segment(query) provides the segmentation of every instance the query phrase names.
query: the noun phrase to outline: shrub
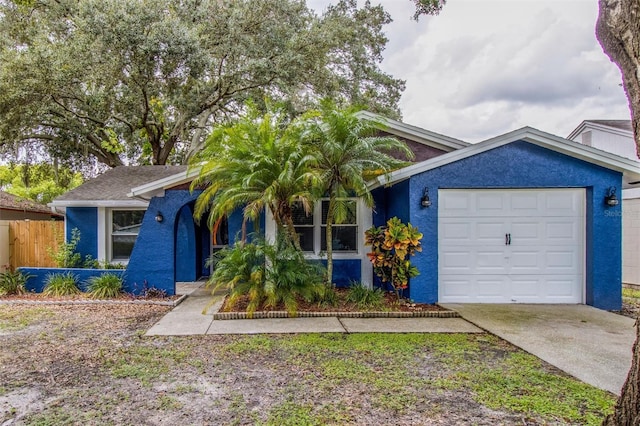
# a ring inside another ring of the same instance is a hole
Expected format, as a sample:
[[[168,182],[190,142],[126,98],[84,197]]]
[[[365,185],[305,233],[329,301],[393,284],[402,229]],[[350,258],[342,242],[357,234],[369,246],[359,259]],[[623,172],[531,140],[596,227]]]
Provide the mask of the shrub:
[[[347,293],[346,301],[356,304],[357,307],[361,309],[381,309],[384,305],[384,292],[379,288],[371,288],[367,287],[361,283],[352,283],[352,284]]]
[[[123,284],[122,278],[118,275],[111,273],[106,273],[101,275],[92,277],[87,280],[87,287],[89,296],[93,298],[100,299],[115,298],[122,292]]]
[[[365,232],[365,245],[369,245],[373,248],[367,255],[373,265],[374,273],[381,278],[382,282],[388,282],[394,289],[399,300],[400,298],[400,291],[408,287],[409,278],[419,275],[419,271],[411,263],[409,258],[422,250],[420,240],[423,236],[418,230],[410,224],[403,224],[399,218],[394,217],[387,221],[387,226],[373,227]]]
[[[100,266],[100,262],[92,258],[88,253],[83,260],[81,254],[76,251],[81,235],[80,231],[76,228],[73,228],[71,234],[71,238],[69,242],[61,242],[56,249],[49,247],[47,250],[49,255],[53,260],[58,268],[78,268],[95,269]]]
[[[323,294],[324,287],[322,283],[323,267],[306,261],[303,254],[283,238],[279,238],[275,244],[271,244],[260,238],[255,238],[254,242],[247,243],[239,242],[234,247],[224,249],[216,254],[214,261],[215,269],[207,285],[216,290],[223,288],[229,289],[228,304],[233,305],[241,296],[248,295],[249,301],[246,311],[251,314],[264,303],[267,307],[274,307],[282,303],[292,316],[297,313],[297,297],[311,301]]]
[[[79,294],[81,292],[77,285],[78,279],[75,275],[69,272],[64,273],[59,273],[46,275],[44,291],[43,294],[56,297]]]
[[[25,285],[27,281],[32,275],[22,273],[21,271],[7,271],[0,274],[0,296],[9,295],[13,295],[24,294],[26,291]]]

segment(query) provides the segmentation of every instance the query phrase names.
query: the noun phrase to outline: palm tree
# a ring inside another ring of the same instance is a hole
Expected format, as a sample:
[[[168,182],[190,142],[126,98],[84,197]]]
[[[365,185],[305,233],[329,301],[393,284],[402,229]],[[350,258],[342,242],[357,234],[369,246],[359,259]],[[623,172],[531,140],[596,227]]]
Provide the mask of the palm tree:
[[[312,189],[317,183],[317,177],[312,168],[317,160],[305,150],[305,146],[298,141],[299,126],[292,125],[281,111],[268,111],[261,116],[254,107],[248,106],[249,113],[234,124],[219,127],[215,129],[205,143],[204,149],[193,158],[192,165],[200,167],[199,176],[192,184],[192,188],[207,185],[196,201],[194,215],[199,219],[209,210],[208,225],[214,231],[220,220],[238,208],[243,208],[243,231],[248,220],[256,223],[265,207],[272,213],[278,233],[286,236],[286,240],[299,249],[299,239],[294,227],[291,207],[298,201],[309,213],[313,200]]]
[[[413,153],[405,143],[393,137],[378,136],[384,124],[359,118],[353,109],[337,109],[331,101],[323,101],[321,110],[315,119],[308,119],[309,129],[306,136],[315,149],[317,160],[317,167],[322,183],[322,190],[329,198],[326,220],[327,264],[327,284],[332,286],[333,259],[332,226],[343,222],[349,213],[348,205],[346,199],[355,195],[361,198],[369,208],[373,206],[373,199],[366,182],[375,176],[388,173],[407,164],[407,162],[391,157],[390,152],[402,154],[408,159],[413,158]]]

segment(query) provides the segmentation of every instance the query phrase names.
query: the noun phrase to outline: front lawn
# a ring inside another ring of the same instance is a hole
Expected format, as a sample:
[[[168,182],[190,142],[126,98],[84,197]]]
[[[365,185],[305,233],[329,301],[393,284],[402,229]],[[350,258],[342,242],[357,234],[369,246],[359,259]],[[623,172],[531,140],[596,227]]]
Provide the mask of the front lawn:
[[[315,335],[143,337],[144,331],[170,308],[159,306],[0,306],[0,424],[15,418],[18,424],[52,425],[67,424],[255,424],[280,425],[363,424],[454,424],[485,425],[508,424],[599,424],[603,415],[612,409],[614,396],[572,379],[534,357],[489,334],[331,334]]]

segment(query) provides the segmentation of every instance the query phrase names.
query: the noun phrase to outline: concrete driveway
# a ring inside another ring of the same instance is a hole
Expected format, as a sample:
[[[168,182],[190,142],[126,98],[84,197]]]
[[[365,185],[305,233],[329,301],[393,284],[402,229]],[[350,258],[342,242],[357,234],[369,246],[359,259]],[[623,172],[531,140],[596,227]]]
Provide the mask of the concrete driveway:
[[[464,319],[500,337],[585,382],[618,395],[625,380],[631,364],[632,346],[635,339],[634,319],[583,305],[463,304],[443,304],[443,306],[458,311]]]

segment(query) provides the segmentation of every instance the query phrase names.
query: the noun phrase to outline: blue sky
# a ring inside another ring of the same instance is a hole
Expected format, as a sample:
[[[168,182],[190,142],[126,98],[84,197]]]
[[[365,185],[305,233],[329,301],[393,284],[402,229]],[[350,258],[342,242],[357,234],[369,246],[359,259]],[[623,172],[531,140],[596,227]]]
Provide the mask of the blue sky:
[[[404,122],[471,142],[479,141],[525,126],[530,126],[565,137],[585,119],[630,119],[627,99],[621,86],[620,72],[603,52],[595,37],[594,31],[597,14],[597,0],[448,0],[440,16],[424,17],[418,22],[412,21],[413,3],[408,0],[372,0],[374,4],[381,3],[395,21],[384,29],[389,39],[382,69],[396,77],[406,80],[407,86],[400,103]],[[308,4],[319,12],[332,1],[326,0],[311,0]]]

